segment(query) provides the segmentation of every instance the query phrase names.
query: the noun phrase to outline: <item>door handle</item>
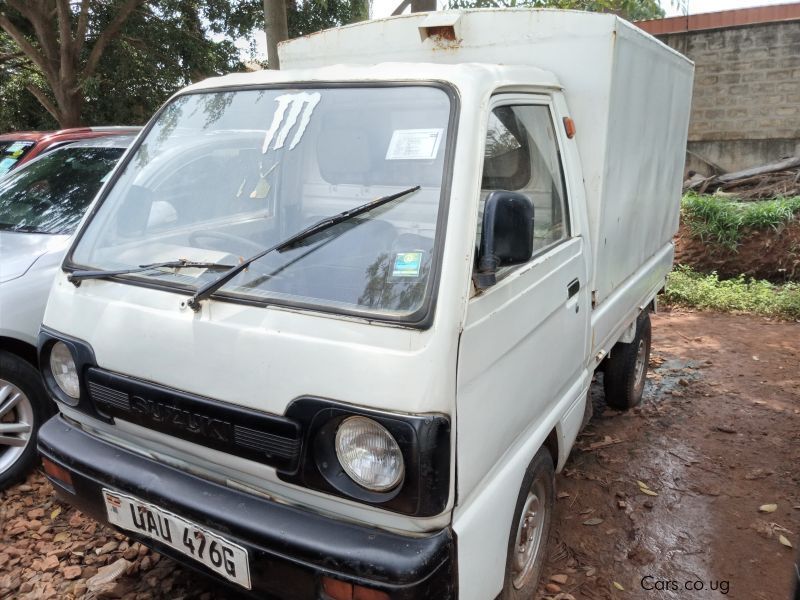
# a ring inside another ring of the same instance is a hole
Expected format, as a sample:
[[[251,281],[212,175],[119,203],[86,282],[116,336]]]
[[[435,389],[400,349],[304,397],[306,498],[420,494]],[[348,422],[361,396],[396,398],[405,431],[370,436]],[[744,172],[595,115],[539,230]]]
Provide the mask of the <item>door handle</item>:
[[[578,278],[576,278],[570,282],[567,287],[568,291],[568,299],[573,297],[579,292],[580,288],[580,283]]]

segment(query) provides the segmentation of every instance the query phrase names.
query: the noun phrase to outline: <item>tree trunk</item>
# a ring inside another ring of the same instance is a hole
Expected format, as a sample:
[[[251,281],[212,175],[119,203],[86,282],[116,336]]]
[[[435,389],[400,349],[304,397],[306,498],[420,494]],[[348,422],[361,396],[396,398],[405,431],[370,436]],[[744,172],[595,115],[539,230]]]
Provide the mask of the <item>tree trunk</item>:
[[[279,43],[288,39],[288,31],[285,0],[263,0],[265,16],[265,30],[267,41],[268,63],[268,68],[277,70],[279,67],[279,61],[277,47]]]
[[[411,12],[414,13],[418,12],[437,11],[437,4],[436,0],[411,0]]]
[[[79,87],[77,93],[65,93],[63,100],[59,104],[60,113],[59,126],[63,128],[80,127],[83,123],[81,116],[84,100],[82,91]]]

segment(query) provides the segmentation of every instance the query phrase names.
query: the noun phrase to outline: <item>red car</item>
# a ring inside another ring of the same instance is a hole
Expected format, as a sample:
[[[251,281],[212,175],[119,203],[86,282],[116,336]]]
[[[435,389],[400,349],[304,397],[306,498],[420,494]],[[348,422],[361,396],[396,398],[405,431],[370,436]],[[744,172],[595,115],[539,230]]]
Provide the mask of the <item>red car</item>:
[[[0,134],[0,178],[9,171],[45,152],[68,143],[83,139],[101,137],[112,135],[136,135],[141,127],[122,126],[120,127],[84,127],[42,132],[30,131]]]

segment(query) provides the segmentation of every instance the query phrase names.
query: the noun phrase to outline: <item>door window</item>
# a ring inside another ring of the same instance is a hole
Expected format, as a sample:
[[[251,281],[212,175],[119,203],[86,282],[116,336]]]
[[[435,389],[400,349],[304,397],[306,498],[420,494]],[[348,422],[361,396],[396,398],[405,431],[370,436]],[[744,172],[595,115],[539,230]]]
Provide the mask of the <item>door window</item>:
[[[523,194],[531,200],[534,206],[534,243],[532,256],[568,237],[569,232],[566,193],[558,145],[549,108],[544,105],[521,104],[497,106],[490,114],[486,140],[480,204],[479,237],[485,199],[493,191],[500,190],[515,191]]]

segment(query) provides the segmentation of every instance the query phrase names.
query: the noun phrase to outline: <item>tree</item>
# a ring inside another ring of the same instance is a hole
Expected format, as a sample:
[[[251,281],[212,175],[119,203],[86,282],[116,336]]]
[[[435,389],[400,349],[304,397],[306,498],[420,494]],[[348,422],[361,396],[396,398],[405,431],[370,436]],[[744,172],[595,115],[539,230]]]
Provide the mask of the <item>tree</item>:
[[[279,59],[277,49],[279,43],[288,39],[288,28],[286,4],[286,0],[263,0],[265,19],[265,30],[267,42],[268,65],[270,69],[279,69]]]
[[[172,76],[179,74],[170,84],[170,89],[208,75],[242,67],[231,39],[251,32],[255,24],[254,0],[227,2],[223,0],[0,0],[0,29],[15,45],[15,59],[0,62],[3,87],[11,80],[19,81],[23,72],[38,73],[39,77],[29,77],[24,86],[62,127],[76,126],[85,120],[84,107],[88,97],[103,88],[109,79],[118,79],[118,69],[137,71],[138,76],[150,75],[157,84],[165,78],[159,76],[158,69],[165,69]],[[125,58],[130,53],[138,64],[128,68]]]
[[[279,69],[279,60],[277,49],[279,43],[291,38],[309,34],[320,30],[364,20],[369,18],[370,0],[263,0],[268,54],[268,66],[272,69]]]
[[[142,124],[177,89],[206,77],[243,69],[241,50],[235,46],[234,40],[250,39],[252,51],[256,46],[254,33],[264,27],[264,0],[135,0],[136,7],[121,19],[123,9],[131,0],[0,0],[0,131],[27,128],[41,129],[82,124]],[[292,37],[367,18],[368,0],[284,0],[286,4],[288,32]]]
[[[14,41],[26,58],[34,64],[44,77],[54,97],[50,97],[42,87],[30,82],[26,87],[62,127],[72,126],[80,123],[82,105],[84,98],[82,88],[85,81],[93,76],[108,45],[119,33],[128,17],[145,0],[124,0],[117,4],[114,16],[103,30],[92,35],[89,27],[91,0],[82,0],[77,8],[67,0],[4,0],[0,9],[0,26]]]
[[[449,0],[449,8],[502,8],[521,7],[542,8],[546,7],[553,8],[571,9],[613,13],[632,21],[663,18],[665,14],[657,0]]]

